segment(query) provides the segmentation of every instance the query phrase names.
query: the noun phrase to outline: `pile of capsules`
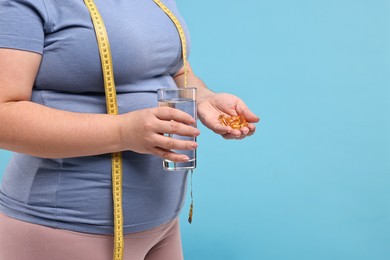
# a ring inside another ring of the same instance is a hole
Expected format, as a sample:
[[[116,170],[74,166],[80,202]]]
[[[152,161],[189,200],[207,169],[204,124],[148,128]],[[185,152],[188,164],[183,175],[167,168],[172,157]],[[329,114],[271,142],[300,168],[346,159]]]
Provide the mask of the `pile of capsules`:
[[[227,115],[222,114],[220,115],[219,115],[218,119],[221,123],[221,124],[225,126],[229,126],[234,129],[239,129],[243,127],[247,127],[248,125],[247,121],[245,119],[242,115],[231,116],[227,116]]]

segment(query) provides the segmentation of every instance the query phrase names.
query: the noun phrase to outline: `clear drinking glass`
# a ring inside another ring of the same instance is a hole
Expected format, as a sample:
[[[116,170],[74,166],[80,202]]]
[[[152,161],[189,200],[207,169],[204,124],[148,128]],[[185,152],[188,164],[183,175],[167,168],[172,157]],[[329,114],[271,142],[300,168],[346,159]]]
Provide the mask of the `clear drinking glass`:
[[[157,90],[158,101],[159,107],[171,107],[185,112],[192,116],[197,121],[196,94],[196,88],[163,88]],[[188,170],[196,168],[196,149],[192,150],[171,150],[177,153],[186,155],[189,157],[189,161],[185,162],[175,162],[168,160],[163,160],[163,166],[165,170],[173,171],[176,170]],[[182,136],[174,134],[166,134],[166,136],[177,139],[181,140],[185,140],[196,141],[196,137]],[[196,127],[196,123],[192,126]]]

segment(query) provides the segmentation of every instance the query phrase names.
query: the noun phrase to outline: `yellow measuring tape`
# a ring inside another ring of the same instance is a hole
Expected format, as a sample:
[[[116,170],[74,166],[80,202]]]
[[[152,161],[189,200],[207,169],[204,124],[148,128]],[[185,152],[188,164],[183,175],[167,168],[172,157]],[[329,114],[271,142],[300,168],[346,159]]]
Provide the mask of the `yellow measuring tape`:
[[[83,0],[90,14],[93,24],[97,40],[103,74],[106,99],[107,114],[118,115],[118,109],[112,59],[110,47],[107,32],[102,18],[93,0]],[[114,245],[113,260],[122,260],[124,251],[123,224],[122,188],[122,155],[120,151],[116,153],[112,153],[112,182],[113,202],[114,224]],[[153,0],[169,17],[173,22],[177,29],[181,40],[184,71],[184,87],[187,87],[187,76],[188,72],[187,65],[187,45],[184,31],[179,21],[173,13],[159,0]],[[191,205],[191,216],[192,214],[192,203]]]
[[[113,66],[111,52],[106,29],[101,16],[93,0],[84,0],[85,3],[90,13],[94,27],[96,35],[101,62],[103,74],[106,99],[107,114],[118,115],[118,109],[115,84],[114,79]],[[123,259],[124,244],[123,235],[123,219],[122,196],[122,154],[119,152],[115,153],[112,153],[112,186],[113,200],[114,222],[114,246],[113,259],[118,260]]]

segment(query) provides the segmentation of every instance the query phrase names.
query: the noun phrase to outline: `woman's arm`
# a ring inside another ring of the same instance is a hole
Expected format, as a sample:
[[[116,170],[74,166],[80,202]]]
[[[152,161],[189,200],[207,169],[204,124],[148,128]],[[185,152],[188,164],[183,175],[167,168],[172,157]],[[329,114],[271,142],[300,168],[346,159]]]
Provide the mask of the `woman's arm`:
[[[188,87],[193,87],[197,88],[197,102],[198,104],[214,94],[216,94],[214,92],[207,88],[207,87],[203,81],[195,75],[188,61],[187,66],[187,79]],[[184,88],[184,67],[183,67],[175,74],[174,78],[176,85],[181,88]]]
[[[30,102],[33,84],[41,61],[41,56],[35,53],[9,49],[0,49],[0,148],[36,156],[50,158],[86,156],[127,150],[131,150],[141,153],[155,154],[164,158],[176,161],[186,161],[184,157],[171,152],[170,149],[188,149],[196,147],[196,143],[185,141],[173,140],[160,134],[175,132],[182,135],[198,135],[199,131],[189,126],[194,121],[187,114],[168,108],[161,108],[147,109],[121,115],[91,114],[77,113],[59,110]]]
[[[0,94],[0,148],[43,157],[68,157],[88,155],[111,152],[120,150],[121,146],[118,120],[115,120],[114,116],[74,113],[54,109],[30,102],[32,88],[41,60],[41,55],[31,52],[4,49],[0,49]]]

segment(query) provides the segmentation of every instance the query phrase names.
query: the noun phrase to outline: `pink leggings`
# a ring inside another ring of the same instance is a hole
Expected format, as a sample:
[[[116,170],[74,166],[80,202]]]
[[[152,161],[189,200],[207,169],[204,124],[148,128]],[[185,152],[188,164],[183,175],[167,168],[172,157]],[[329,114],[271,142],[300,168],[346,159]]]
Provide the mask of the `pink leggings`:
[[[104,260],[111,260],[113,253],[113,237],[109,235],[98,235],[81,233],[65,230],[51,228],[25,222],[11,218],[0,213],[0,260]],[[171,222],[150,230],[125,235],[124,260],[182,260],[183,258],[180,234],[179,221],[176,219]]]

